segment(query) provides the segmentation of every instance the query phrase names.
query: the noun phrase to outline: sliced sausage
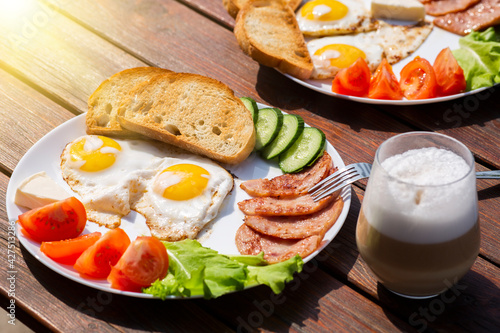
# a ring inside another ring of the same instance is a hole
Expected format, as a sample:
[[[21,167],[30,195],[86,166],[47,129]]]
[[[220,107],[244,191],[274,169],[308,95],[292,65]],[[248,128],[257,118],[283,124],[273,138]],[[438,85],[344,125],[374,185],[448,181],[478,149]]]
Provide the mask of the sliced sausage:
[[[303,258],[305,258],[316,250],[319,246],[321,241],[321,237],[316,235],[310,236],[306,238],[297,240],[287,240],[270,236],[264,235],[252,229],[243,223],[237,231],[235,241],[239,252],[244,255],[256,255],[263,251],[264,253],[264,257],[270,264],[281,262],[289,259],[298,254]]]
[[[266,235],[286,239],[296,239],[305,238],[313,235],[317,235],[323,238],[324,234],[333,226],[341,212],[343,207],[343,200],[339,196],[338,199],[331,202],[328,206],[314,214],[309,215],[292,217],[278,216],[269,216],[247,215],[244,220],[246,225],[259,232]]]
[[[308,190],[328,175],[333,167],[331,156],[325,151],[322,157],[316,161],[314,165],[309,167],[298,173],[290,174],[284,174],[270,179],[256,179],[247,181],[241,184],[240,187],[251,196],[256,197],[281,197],[279,198],[301,195],[307,193]]]

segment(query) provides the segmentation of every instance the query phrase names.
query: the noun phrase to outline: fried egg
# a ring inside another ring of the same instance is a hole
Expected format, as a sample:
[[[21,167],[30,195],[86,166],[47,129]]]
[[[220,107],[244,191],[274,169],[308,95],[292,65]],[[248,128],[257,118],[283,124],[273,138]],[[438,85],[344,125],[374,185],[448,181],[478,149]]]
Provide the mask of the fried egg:
[[[134,210],[145,216],[147,224],[153,235],[163,240],[176,241],[188,238],[194,238],[205,225],[216,217],[224,199],[233,187],[233,178],[226,170],[209,160],[192,155],[186,155],[179,158],[166,158],[156,170],[155,176],[147,185],[146,191],[139,201],[134,204]]]
[[[165,154],[160,148],[146,141],[136,140],[115,140],[104,136],[89,135],[78,138],[66,146],[61,155],[61,169],[63,178],[73,190],[80,195],[87,210],[88,220],[110,227],[119,227],[121,217],[127,215],[130,211],[130,204],[143,190],[145,181],[154,175],[154,166],[160,164]]]
[[[369,68],[373,72],[381,62],[384,56],[384,49],[380,44],[367,41],[366,36],[362,35],[347,36],[341,36],[325,37],[312,40],[306,44],[313,62],[314,68],[311,78],[316,79],[320,79],[333,78],[341,69],[346,68],[353,64],[360,57],[365,59]]]
[[[67,145],[61,155],[61,168],[63,178],[68,184],[81,198],[86,208],[88,220],[113,228],[119,226],[122,218],[134,210],[143,215],[152,234],[163,240],[171,240],[195,237],[205,224],[215,218],[224,199],[233,187],[233,179],[227,171],[211,160],[191,154],[171,146],[152,141],[111,139],[103,136],[87,135],[76,139]]]
[[[427,37],[432,29],[432,23],[424,22],[410,26],[392,25],[382,21],[378,30],[353,35],[324,37],[311,40],[307,42],[307,47],[313,61],[314,69],[311,78],[316,79],[334,78],[340,69],[348,67],[352,64],[360,57],[364,58],[371,71],[374,72],[384,57],[391,65],[405,58],[417,50]]]
[[[300,29],[305,36],[325,36],[332,35],[349,34],[366,31],[370,31],[376,29],[378,24],[376,20],[371,18],[370,12],[363,0],[311,0],[300,7],[296,14],[296,18]]]

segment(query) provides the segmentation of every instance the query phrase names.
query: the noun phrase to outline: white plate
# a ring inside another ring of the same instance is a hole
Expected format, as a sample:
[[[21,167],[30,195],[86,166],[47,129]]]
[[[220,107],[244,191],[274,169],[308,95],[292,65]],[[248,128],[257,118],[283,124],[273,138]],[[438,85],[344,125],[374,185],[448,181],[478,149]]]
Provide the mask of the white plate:
[[[76,117],[62,124],[47,134],[31,148],[19,162],[14,171],[8,185],[6,205],[9,220],[16,220],[19,215],[27,210],[16,205],[14,201],[15,192],[20,183],[27,177],[37,172],[44,171],[53,179],[70,193],[74,193],[62,178],[59,163],[61,153],[66,144],[80,136],[85,134],[85,114]],[[243,222],[243,214],[237,207],[236,203],[250,197],[238,187],[242,181],[259,178],[272,177],[282,174],[278,166],[264,161],[253,152],[248,159],[238,165],[228,167],[231,173],[236,176],[234,189],[228,196],[216,219],[200,233],[199,241],[205,246],[213,249],[223,254],[239,254],[234,241],[236,231]],[[39,261],[54,271],[76,282],[107,292],[143,298],[155,298],[151,295],[133,292],[125,292],[110,288],[110,284],[105,280],[83,279],[71,266],[58,264],[39,251],[40,244],[25,238],[17,227],[17,235],[21,244]],[[320,248],[304,260],[305,263],[313,258],[332,241],[339,231],[345,221],[350,205],[350,187],[346,187],[341,194],[344,200],[344,208],[336,223],[326,234]],[[133,241],[138,235],[149,232],[143,216],[133,212],[122,219],[122,227]],[[344,166],[342,159],[332,145],[328,143],[327,150],[334,162],[339,168]],[[108,230],[88,221],[84,233]],[[259,109],[266,106],[259,104]],[[178,298],[174,296],[169,298]]]
[[[442,102],[456,99],[478,93],[488,88],[482,88],[471,91],[453,95],[428,99],[414,100],[382,100],[344,95],[335,93],[331,91],[331,84],[332,80],[301,80],[288,74],[283,75],[306,87],[324,94],[348,100],[370,104],[389,105],[417,105]],[[433,30],[422,44],[413,54],[402,60],[392,66],[394,73],[399,80],[401,71],[403,67],[417,56],[417,55],[427,60],[432,64],[440,51],[448,46],[452,50],[459,48],[459,39],[461,36],[454,34],[434,26]],[[369,9],[371,1],[364,0]],[[432,21],[435,17],[427,16],[427,20]]]

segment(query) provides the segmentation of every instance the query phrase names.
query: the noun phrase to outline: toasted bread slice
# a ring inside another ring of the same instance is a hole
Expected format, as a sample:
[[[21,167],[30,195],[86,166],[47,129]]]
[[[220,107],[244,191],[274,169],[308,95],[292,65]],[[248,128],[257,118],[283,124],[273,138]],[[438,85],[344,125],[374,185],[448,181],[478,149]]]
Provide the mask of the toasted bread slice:
[[[307,79],[311,76],[313,69],[313,64],[304,39],[303,35],[298,26],[295,15],[291,8],[280,0],[251,0],[242,7],[237,16],[234,31],[234,33],[242,50],[253,59],[263,65],[278,68],[281,72],[289,74],[300,79]]]
[[[250,1],[251,0],[223,0],[223,5],[229,14],[235,19],[239,11],[244,5]],[[283,2],[289,6],[294,12],[297,8],[301,4],[302,0],[283,0]]]
[[[100,85],[89,98],[88,103],[88,110],[86,114],[86,118],[87,134],[93,134],[111,136],[116,136],[129,138],[141,136],[138,134],[122,128],[118,122],[117,117],[118,109],[124,98],[128,96],[129,91],[133,89],[136,85],[150,80],[157,75],[168,73],[174,73],[166,69],[151,67],[138,67],[124,70],[115,74],[108,79],[104,81]]]
[[[254,124],[250,112],[228,86],[214,79],[195,74],[181,73],[175,73],[156,77],[139,85],[129,93],[129,98],[123,101],[120,107],[118,119],[121,126],[131,131],[140,133],[151,138],[168,143],[223,163],[234,164],[241,162],[252,152],[255,142]]]

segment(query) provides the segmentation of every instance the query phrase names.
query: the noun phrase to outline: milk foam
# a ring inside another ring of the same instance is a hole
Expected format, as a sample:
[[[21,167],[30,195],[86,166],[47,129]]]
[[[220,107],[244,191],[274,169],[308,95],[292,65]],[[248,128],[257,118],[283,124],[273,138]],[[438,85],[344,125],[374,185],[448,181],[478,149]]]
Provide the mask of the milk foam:
[[[469,170],[469,167],[464,159],[460,156],[448,150],[432,147],[427,148],[413,149],[397,155],[391,156],[381,163],[382,167],[386,170],[389,175],[402,181],[417,185],[441,185],[456,181],[465,176]]]
[[[458,155],[448,150],[433,147],[410,150],[402,154],[390,157],[382,162],[382,167],[370,177],[368,186],[364,201],[363,211],[369,223],[379,231],[388,236],[402,241],[420,244],[442,242],[454,239],[466,233],[473,226],[477,219],[477,194],[475,184],[475,175],[469,172],[469,167],[464,159]]]

